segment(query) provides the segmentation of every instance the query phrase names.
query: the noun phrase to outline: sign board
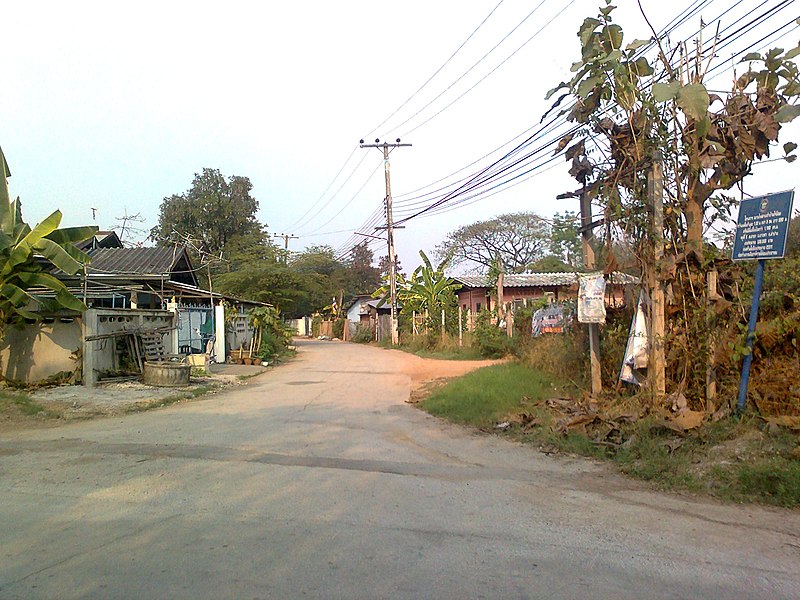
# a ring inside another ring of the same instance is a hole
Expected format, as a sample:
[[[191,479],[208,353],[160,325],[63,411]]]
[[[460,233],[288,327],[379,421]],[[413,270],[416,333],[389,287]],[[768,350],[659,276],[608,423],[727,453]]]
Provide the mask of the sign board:
[[[790,223],[794,191],[788,191],[742,200],[740,204],[732,257],[733,260],[753,260],[780,259],[784,257],[789,221]]]
[[[578,321],[581,323],[605,323],[606,314],[605,305],[605,288],[606,282],[602,273],[582,274],[579,279],[578,304]]]

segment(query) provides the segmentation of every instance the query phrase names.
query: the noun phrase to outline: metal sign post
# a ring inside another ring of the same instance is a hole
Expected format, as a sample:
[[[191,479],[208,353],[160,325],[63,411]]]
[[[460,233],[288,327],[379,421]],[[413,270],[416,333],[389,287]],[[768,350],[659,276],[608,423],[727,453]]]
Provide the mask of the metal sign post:
[[[746,342],[748,350],[744,358],[736,411],[741,412],[745,408],[755,333],[766,260],[784,258],[785,248],[792,207],[794,192],[788,191],[742,200],[740,206],[732,257],[733,261],[758,260],[755,278]]]

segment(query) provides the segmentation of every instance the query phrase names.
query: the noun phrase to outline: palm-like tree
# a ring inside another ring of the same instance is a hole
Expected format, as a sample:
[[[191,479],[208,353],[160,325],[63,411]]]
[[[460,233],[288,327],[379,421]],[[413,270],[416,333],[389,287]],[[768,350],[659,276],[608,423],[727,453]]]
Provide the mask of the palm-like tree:
[[[23,221],[20,199],[10,200],[7,182],[10,172],[4,156],[0,148],[0,169],[3,178],[0,184],[0,338],[7,324],[27,319],[37,319],[35,309],[62,307],[78,310],[85,310],[85,305],[67,290],[63,283],[51,275],[42,271],[42,267],[35,257],[42,256],[67,274],[73,275],[80,271],[90,260],[89,256],[77,248],[74,244],[89,238],[98,230],[95,226],[64,228],[58,229],[63,215],[58,209],[33,228]],[[44,288],[54,293],[54,300],[47,299],[29,294],[30,288]]]
[[[434,268],[426,254],[421,249],[419,253],[423,261],[414,271],[409,279],[401,275],[397,275],[397,298],[401,306],[401,311],[405,314],[416,312],[423,313],[427,308],[431,322],[435,329],[440,320],[433,318],[442,309],[455,303],[455,293],[462,285],[445,276],[444,271],[448,263],[446,259]],[[388,301],[388,293],[389,287],[386,283],[374,293],[372,297],[381,297],[384,302]]]

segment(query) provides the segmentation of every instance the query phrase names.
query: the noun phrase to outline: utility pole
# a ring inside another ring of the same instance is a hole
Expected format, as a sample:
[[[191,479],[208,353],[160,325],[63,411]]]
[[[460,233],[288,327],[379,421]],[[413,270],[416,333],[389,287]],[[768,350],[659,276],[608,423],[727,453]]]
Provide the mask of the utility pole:
[[[584,269],[590,271],[596,268],[596,260],[594,246],[595,239],[594,228],[603,224],[604,220],[592,221],[591,206],[591,200],[586,190],[586,183],[584,177],[582,189],[577,192],[569,192],[557,195],[557,199],[580,198],[580,212],[581,224],[580,231],[582,239],[582,249]],[[602,378],[599,349],[599,328],[597,323],[588,323],[588,328],[590,352],[591,383],[592,395],[594,398],[602,392]]]
[[[399,335],[397,311],[396,278],[395,249],[393,235],[394,223],[393,225],[389,158],[390,150],[400,147],[411,147],[408,143],[400,143],[400,138],[396,138],[396,143],[392,144],[385,142],[381,144],[379,139],[376,139],[374,144],[365,144],[363,138],[360,142],[360,148],[377,148],[383,151],[385,171],[385,182],[386,192],[385,201],[387,221],[386,229],[387,233],[389,267],[390,289],[391,318],[392,322],[392,345],[399,345]]]
[[[594,245],[594,235],[591,211],[591,202],[584,183],[580,196],[581,226],[582,244],[584,268],[588,271],[594,270],[596,264]],[[599,351],[599,328],[597,323],[588,323],[592,396],[595,397],[602,392],[602,381]]]
[[[283,234],[273,234],[273,237],[278,238],[282,238],[284,241],[284,248],[285,252],[284,259],[284,263],[288,262],[288,245],[290,239],[299,239],[299,237],[292,234],[287,234],[281,233]]]

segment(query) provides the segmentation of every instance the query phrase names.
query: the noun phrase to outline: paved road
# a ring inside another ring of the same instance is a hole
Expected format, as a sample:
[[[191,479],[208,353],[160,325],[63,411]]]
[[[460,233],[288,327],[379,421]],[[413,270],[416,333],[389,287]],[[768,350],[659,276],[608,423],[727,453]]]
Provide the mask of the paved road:
[[[244,388],[197,402],[141,414],[5,436],[0,442],[0,598],[800,598],[800,513],[699,502],[651,492],[589,461],[549,457],[497,438],[480,436],[441,422],[404,403],[409,393],[409,377],[401,372],[403,354],[342,343],[305,342],[296,361],[260,377]]]

